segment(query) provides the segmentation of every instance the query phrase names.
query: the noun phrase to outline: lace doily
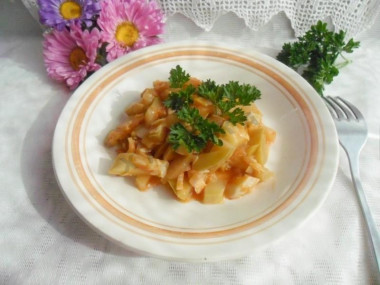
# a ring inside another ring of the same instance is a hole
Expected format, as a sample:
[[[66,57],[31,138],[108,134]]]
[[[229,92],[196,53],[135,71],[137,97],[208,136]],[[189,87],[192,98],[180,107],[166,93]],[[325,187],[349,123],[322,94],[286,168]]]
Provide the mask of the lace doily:
[[[158,0],[164,12],[168,15],[172,15],[176,13],[181,13],[192,20],[199,26],[207,31],[211,30],[215,21],[221,16],[229,12],[233,12],[239,17],[243,19],[249,28],[256,30],[267,23],[272,17],[280,12],[285,12],[291,23],[296,35],[301,35],[319,20],[326,20],[326,18],[331,18],[332,22],[337,30],[345,30],[349,36],[355,35],[365,30],[370,27],[380,10],[380,1],[374,0]],[[37,21],[38,19],[38,9],[37,0],[21,0]]]

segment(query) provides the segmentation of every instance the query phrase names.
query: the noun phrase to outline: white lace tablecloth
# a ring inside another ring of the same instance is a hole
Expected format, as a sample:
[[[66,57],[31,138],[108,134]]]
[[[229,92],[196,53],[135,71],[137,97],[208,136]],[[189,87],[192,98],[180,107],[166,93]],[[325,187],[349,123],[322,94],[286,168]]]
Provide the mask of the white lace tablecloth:
[[[269,22],[271,18],[281,12],[285,13],[289,19],[297,37],[304,33],[312,25],[319,20],[331,19],[337,29],[344,29],[348,35],[354,35],[366,29],[373,24],[375,17],[380,12],[380,2],[376,0],[342,0],[338,1],[324,0],[270,0],[264,1],[230,0],[157,0],[166,15],[171,15],[181,13],[205,30],[210,31],[217,20],[223,15],[227,13],[233,13],[240,18],[244,20],[246,26],[253,30],[257,30]],[[38,7],[37,0],[22,0],[34,18],[38,20]]]
[[[278,241],[256,251],[251,255],[235,260],[210,263],[193,264],[167,261],[135,254],[115,245],[96,233],[79,218],[64,199],[54,177],[51,153],[53,132],[60,113],[70,96],[70,91],[48,79],[43,65],[41,39],[38,25],[34,24],[27,12],[14,2],[2,3],[0,7],[0,187],[0,284],[221,284],[380,284],[380,280],[369,246],[364,224],[350,178],[349,168],[344,153],[340,153],[340,163],[335,183],[325,203],[306,223]],[[380,81],[380,18],[371,29],[356,35],[363,45],[349,57],[353,60],[327,90],[328,94],[343,96],[361,109],[367,119],[370,133],[369,139],[362,152],[360,164],[363,185],[376,222],[380,228],[380,139],[380,98],[378,85]],[[209,40],[238,44],[244,48],[262,50],[274,56],[284,41],[292,40],[294,33],[286,16],[282,12],[255,32],[247,27],[243,20],[232,14],[227,14],[219,18],[208,33],[191,20],[179,14],[168,17],[165,39],[170,42],[190,39]]]

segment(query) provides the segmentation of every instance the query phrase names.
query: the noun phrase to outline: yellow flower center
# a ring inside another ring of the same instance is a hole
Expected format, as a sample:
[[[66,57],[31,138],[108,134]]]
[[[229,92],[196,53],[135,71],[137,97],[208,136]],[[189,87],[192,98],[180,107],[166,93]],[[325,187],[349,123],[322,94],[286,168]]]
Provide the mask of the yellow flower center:
[[[70,1],[63,2],[60,7],[60,13],[65,20],[69,20],[79,18],[82,14],[82,10],[81,6],[77,3],[69,0]]]
[[[117,26],[115,36],[117,41],[123,45],[126,46],[131,47],[137,40],[139,36],[139,32],[133,23],[129,22],[123,22]]]
[[[71,52],[69,56],[69,60],[71,67],[75,70],[79,70],[81,65],[86,64],[88,61],[88,59],[83,49],[79,47],[75,47]]]

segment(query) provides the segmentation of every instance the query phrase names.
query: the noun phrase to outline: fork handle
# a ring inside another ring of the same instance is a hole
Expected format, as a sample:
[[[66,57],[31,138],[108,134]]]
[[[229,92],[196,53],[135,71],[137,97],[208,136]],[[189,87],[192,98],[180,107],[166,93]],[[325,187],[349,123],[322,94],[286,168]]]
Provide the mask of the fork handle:
[[[370,210],[368,206],[367,200],[361,183],[359,172],[359,152],[353,152],[349,153],[346,151],[349,161],[351,174],[353,183],[358,197],[360,202],[362,212],[364,216],[368,230],[370,234],[370,238],[372,247],[375,257],[377,263],[377,267],[380,272],[380,235],[373,218]]]

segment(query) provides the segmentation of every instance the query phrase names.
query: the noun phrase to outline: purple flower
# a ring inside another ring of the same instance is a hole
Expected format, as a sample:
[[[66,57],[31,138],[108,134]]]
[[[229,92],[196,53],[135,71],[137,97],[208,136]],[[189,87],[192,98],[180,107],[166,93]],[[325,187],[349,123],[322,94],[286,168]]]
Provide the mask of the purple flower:
[[[66,26],[68,26],[71,24],[79,24],[83,22],[89,27],[92,24],[91,20],[95,14],[97,14],[100,10],[100,5],[98,1],[94,0],[38,0],[40,21],[44,25],[61,30]]]
[[[158,5],[155,1],[139,0],[110,0],[101,2],[101,11],[97,23],[101,30],[101,38],[104,43],[107,43],[106,49],[107,53],[107,60],[111,61],[131,51],[147,46],[159,43],[162,40],[157,36],[163,32],[164,20],[164,16]]]

